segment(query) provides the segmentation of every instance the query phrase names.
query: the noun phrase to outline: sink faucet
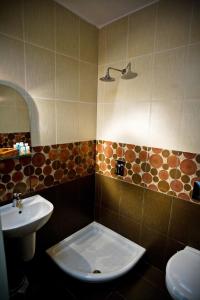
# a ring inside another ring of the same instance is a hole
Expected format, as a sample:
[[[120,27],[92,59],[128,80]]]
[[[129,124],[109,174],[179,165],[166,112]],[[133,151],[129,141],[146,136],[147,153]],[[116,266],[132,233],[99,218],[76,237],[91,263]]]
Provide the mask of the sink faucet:
[[[13,202],[13,207],[16,207],[20,209],[20,211],[23,207],[21,196],[23,194],[19,193],[14,193],[13,197],[14,195]]]

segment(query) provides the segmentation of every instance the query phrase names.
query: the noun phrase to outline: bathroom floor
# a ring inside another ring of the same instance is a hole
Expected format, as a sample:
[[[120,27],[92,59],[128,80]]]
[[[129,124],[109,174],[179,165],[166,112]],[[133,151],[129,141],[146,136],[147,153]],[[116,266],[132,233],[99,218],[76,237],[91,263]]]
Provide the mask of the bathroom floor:
[[[137,264],[138,265],[125,275],[116,280],[105,283],[85,283],[72,278],[63,273],[50,259],[45,253],[44,257],[36,257],[30,262],[24,265],[24,269],[29,282],[29,286],[25,294],[19,294],[11,298],[13,300],[49,299],[56,299],[60,300],[64,299],[69,300],[146,300],[144,299],[151,300],[161,299],[159,300],[171,299],[165,288],[164,275],[161,271],[141,261]]]

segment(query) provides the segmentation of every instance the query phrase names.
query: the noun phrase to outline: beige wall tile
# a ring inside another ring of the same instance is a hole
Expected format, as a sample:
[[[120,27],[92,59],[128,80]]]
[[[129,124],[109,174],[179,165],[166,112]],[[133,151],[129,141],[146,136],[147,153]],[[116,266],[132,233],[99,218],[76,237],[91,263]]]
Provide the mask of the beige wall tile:
[[[198,45],[189,46],[187,50],[187,56],[185,70],[185,96],[189,98],[200,98],[200,44],[196,44]]]
[[[29,93],[30,93],[32,97],[42,97],[53,98],[55,94],[55,62],[54,53],[44,49],[34,46],[26,44],[26,57],[27,63],[26,61],[27,84],[27,89]]]
[[[154,55],[144,55],[146,56],[136,57],[137,58],[131,60],[131,66],[132,71],[137,73],[137,77],[133,79],[127,80],[125,81],[127,92],[127,96],[124,100],[128,102],[132,103],[135,101],[150,101],[151,97],[152,89],[152,84],[153,80],[152,76],[153,56]]]
[[[124,129],[122,125],[123,125],[124,117],[124,104],[122,103],[105,103],[103,109],[103,122],[102,129],[103,139],[111,141],[118,141],[123,142],[124,140]]]
[[[103,28],[99,30],[98,39],[98,63],[99,65],[107,63],[106,62],[106,46],[107,48],[106,41],[106,27]]]
[[[75,141],[77,140],[78,129],[77,118],[76,103],[63,101],[56,101],[56,114],[57,134],[57,143],[63,143]]]
[[[57,4],[56,5],[56,51],[73,57],[78,58],[79,56],[79,18],[74,14],[68,10]]]
[[[200,99],[196,99],[196,100],[185,101],[183,105],[183,110],[181,124],[180,145],[180,149],[184,151],[195,153],[199,153],[200,145],[199,133],[200,115]]]
[[[150,129],[150,142],[149,146],[159,147],[168,149],[179,150],[183,150],[180,147],[180,127],[182,108],[182,100],[178,101],[171,101],[167,98],[164,102],[162,98],[162,101],[152,102],[151,110]]]
[[[97,106],[97,118],[96,139],[102,139],[103,137],[103,120],[104,104],[102,103],[98,103]]]
[[[0,84],[0,106],[5,105],[14,106],[18,105],[19,106],[25,106],[26,108],[26,102],[23,96],[17,92],[14,88],[11,87],[6,85]]]
[[[138,145],[149,145],[149,137],[150,129],[149,131],[150,119],[150,102],[139,102],[135,100],[133,103],[127,103],[123,104],[124,106],[124,116],[123,121],[120,127],[122,128],[122,136],[120,140],[123,139],[123,142],[130,143]]]
[[[94,63],[97,63],[98,57],[98,31],[96,27],[82,20],[80,20],[80,59],[86,61]]]
[[[126,67],[126,62],[124,61],[122,62],[118,62],[100,67],[99,67],[98,84],[99,89],[98,98],[98,102],[102,102],[107,103],[123,101],[126,99],[126,91],[127,93],[126,86],[126,80],[121,79],[121,73],[117,71],[113,70],[110,70],[110,76],[114,78],[115,80],[116,81],[108,82],[104,82],[100,80],[99,79],[100,78],[105,76],[108,67],[114,67],[112,68],[122,69]]]
[[[33,101],[32,99],[31,112],[31,134],[32,146],[45,145],[49,145],[56,144],[56,129],[55,116],[56,118],[55,109],[55,101],[53,100],[34,99]]]
[[[78,141],[88,140],[92,139],[96,139],[96,104],[84,103],[77,103],[77,117],[76,122],[78,122]]]
[[[78,61],[71,58],[69,58],[65,56],[57,54],[56,57],[56,97],[59,98],[66,100],[78,100],[79,94],[79,65]]]
[[[192,18],[191,31],[190,42],[192,43],[199,42],[200,40],[200,1],[198,0],[194,0],[193,14]]]
[[[126,17],[112,23],[106,27],[106,63],[110,63],[121,60],[125,60],[126,59],[127,39],[128,19],[128,17]]]
[[[96,102],[97,100],[97,65],[89,63],[81,62],[80,63],[80,99],[81,101],[92,102]]]
[[[23,1],[21,0],[16,1],[10,0],[1,0],[0,5],[0,32],[22,39],[23,39]]]
[[[129,27],[128,48],[128,53],[129,57],[132,57],[145,54],[152,53],[154,48],[155,25],[155,20],[157,3],[141,10],[129,16]]]
[[[184,46],[181,48],[157,54],[155,54],[155,61],[153,73],[154,73],[153,94],[153,99],[160,98],[158,99],[164,98],[173,99],[178,98],[182,98],[184,93],[184,66],[186,50]]]
[[[28,1],[24,0],[25,32],[25,37],[26,41],[44,47],[54,50],[55,46],[55,22],[54,18],[55,14],[55,6],[54,1],[48,0],[30,0]]]
[[[9,81],[22,87],[24,87],[25,83],[24,61],[24,46],[23,42],[19,41],[0,35],[0,80],[4,80]]]
[[[26,107],[21,106],[17,106],[16,109],[16,113],[15,117],[18,121],[18,132],[26,132],[30,131],[30,123],[28,111]]]
[[[0,132],[3,133],[15,132],[19,132],[18,127],[18,118],[16,118],[16,115],[17,111],[16,106],[4,105],[0,107]]]
[[[15,89],[8,86],[2,85],[0,83],[0,132],[25,132],[30,130],[29,117],[28,107],[26,102],[23,96],[16,91]]]
[[[98,66],[98,73],[97,88],[97,102],[103,102],[104,98],[104,90],[105,82],[101,81],[100,78],[104,76],[106,71],[106,67],[99,65]]]
[[[192,8],[192,1],[184,0],[161,0],[158,5],[158,13],[157,28],[156,49],[161,50],[168,49],[188,44],[189,35],[190,19]]]

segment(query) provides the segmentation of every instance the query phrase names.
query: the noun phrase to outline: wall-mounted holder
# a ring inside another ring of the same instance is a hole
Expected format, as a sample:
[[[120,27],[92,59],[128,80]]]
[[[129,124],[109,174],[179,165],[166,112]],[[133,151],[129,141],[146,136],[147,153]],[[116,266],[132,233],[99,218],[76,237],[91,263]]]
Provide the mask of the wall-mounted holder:
[[[123,176],[124,176],[124,171],[125,161],[119,160],[117,160],[116,163],[116,175]]]
[[[192,196],[192,199],[200,201],[200,181],[195,181],[194,184]]]

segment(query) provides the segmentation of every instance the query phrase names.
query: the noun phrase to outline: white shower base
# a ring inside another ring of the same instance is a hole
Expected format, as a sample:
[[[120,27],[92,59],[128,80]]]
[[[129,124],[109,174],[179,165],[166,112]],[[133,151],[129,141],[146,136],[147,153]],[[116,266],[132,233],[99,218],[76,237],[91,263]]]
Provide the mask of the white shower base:
[[[100,282],[114,279],[129,271],[138,261],[144,253],[145,249],[137,244],[123,237],[117,233],[96,222],[92,222],[87,226],[73,234],[47,250],[46,251],[55,263],[65,272],[70,275],[83,281],[96,282]]]

